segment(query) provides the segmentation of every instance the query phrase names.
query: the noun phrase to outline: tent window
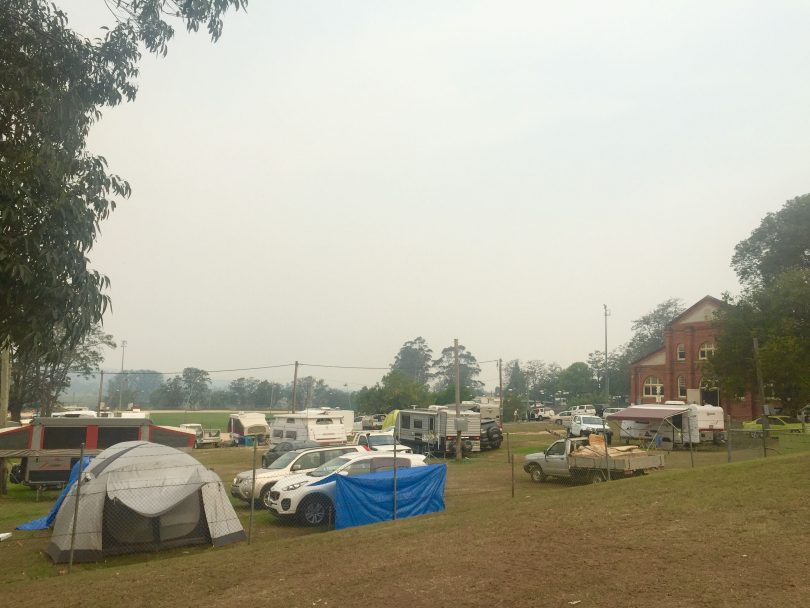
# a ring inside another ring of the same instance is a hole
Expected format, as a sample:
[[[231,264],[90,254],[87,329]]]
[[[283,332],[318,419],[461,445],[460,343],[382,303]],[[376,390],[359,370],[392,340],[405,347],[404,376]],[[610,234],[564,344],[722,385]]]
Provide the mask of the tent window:
[[[80,427],[48,427],[43,429],[44,438],[43,436],[42,447],[45,449],[79,449],[86,440],[86,426]]]
[[[98,441],[97,445],[99,449],[105,449],[120,442],[131,441],[137,441],[139,438],[139,427],[99,427],[98,432]]]

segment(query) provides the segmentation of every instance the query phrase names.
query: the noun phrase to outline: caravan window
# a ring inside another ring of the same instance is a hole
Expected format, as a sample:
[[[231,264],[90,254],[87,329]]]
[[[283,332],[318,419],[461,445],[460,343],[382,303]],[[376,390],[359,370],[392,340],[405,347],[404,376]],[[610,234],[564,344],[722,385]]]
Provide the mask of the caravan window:
[[[400,428],[410,429],[411,428],[410,423],[410,415],[408,414],[401,414],[401,421]]]
[[[288,439],[297,439],[297,432],[288,430],[285,434],[285,438]]]
[[[316,421],[316,425],[329,425],[333,424],[333,420],[329,418],[317,418]]]
[[[422,420],[418,419],[414,419],[413,424],[413,428],[416,429],[422,429],[423,427],[423,425]]]
[[[287,418],[286,421],[287,424],[295,424],[295,422],[296,422],[294,418]]]
[[[284,431],[281,429],[274,429],[273,432],[273,437],[276,438],[283,438]]]
[[[435,428],[435,419],[432,417],[430,417],[429,420],[429,430],[433,431]]]

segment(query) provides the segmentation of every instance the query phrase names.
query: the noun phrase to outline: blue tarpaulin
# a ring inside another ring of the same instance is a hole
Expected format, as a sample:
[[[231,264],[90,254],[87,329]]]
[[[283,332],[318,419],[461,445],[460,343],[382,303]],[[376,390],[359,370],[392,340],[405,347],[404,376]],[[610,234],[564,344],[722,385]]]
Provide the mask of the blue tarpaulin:
[[[393,499],[394,479],[392,470],[354,476],[336,476],[335,503],[335,528],[340,529],[379,522],[393,519],[394,503]],[[446,464],[438,464],[420,467],[398,469],[396,481],[397,495],[397,519],[444,511],[445,507],[444,494],[446,475]]]
[[[67,484],[58,497],[50,511],[45,517],[39,518],[17,526],[16,530],[41,530],[48,529],[53,523],[57,513],[63,502],[65,497],[78,478],[79,470],[79,460],[73,465]],[[84,461],[83,470],[86,469],[90,461],[90,457],[84,457]]]

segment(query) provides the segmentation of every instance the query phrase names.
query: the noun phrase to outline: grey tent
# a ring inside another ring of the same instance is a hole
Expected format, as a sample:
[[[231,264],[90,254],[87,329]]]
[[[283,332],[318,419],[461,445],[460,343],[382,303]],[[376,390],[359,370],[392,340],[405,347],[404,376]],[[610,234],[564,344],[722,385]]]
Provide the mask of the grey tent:
[[[245,539],[245,533],[218,476],[206,468],[190,455],[168,446],[142,441],[121,442],[103,451],[92,460],[82,476],[75,536],[72,531],[78,486],[71,488],[56,516],[51,541],[46,551],[55,563],[68,562],[72,538],[74,543],[74,562],[95,561],[109,555],[157,550],[193,544],[209,543],[218,546]]]

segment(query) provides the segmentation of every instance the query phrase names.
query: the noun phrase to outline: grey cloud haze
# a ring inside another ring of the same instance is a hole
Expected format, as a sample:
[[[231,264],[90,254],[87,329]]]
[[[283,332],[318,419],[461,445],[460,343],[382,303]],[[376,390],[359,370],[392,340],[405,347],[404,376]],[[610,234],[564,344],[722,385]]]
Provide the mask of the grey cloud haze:
[[[91,135],[91,147],[133,185],[133,195],[114,212],[92,257],[94,265],[112,278],[113,313],[106,318],[107,331],[128,342],[127,367],[173,371],[188,365],[214,369],[300,361],[385,367],[405,340],[422,334],[437,353],[457,336],[479,359],[537,358],[567,365],[602,345],[602,303],[609,305],[611,345],[628,340],[631,321],[670,296],[692,301],[738,288],[729,264],[734,245],[787,199],[810,191],[810,84],[806,78],[810,46],[805,30],[810,6],[801,2],[610,2],[253,2],[245,14],[230,14],[219,43],[180,31],[164,60],[144,58],[137,101],[108,111]],[[109,17],[103,2],[60,2],[79,31],[93,36]],[[336,385],[375,381],[380,371],[308,370]],[[489,364],[483,377],[491,386],[497,375]],[[289,380],[289,369],[261,376]]]

